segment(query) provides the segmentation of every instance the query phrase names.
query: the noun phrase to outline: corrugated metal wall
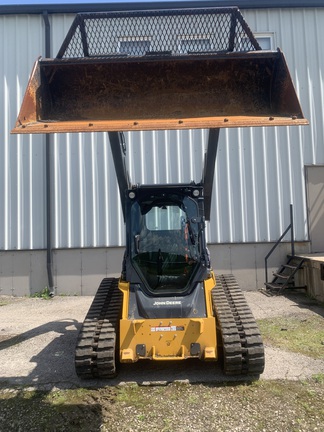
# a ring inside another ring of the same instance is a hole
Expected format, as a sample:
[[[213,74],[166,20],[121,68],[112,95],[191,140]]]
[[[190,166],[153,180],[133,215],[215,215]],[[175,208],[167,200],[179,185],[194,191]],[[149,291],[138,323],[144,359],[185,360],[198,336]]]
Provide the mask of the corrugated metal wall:
[[[305,114],[312,124],[308,127],[284,128],[222,129],[217,162],[211,219],[208,231],[209,243],[276,241],[289,222],[289,203],[294,204],[297,241],[307,239],[307,215],[304,178],[304,164],[324,164],[324,118],[322,102],[324,98],[324,59],[320,43],[324,38],[324,9],[264,9],[244,11],[247,21],[254,32],[274,32],[276,45],[281,47],[286,56]],[[29,249],[46,247],[45,182],[45,144],[43,136],[25,137],[9,136],[9,132],[14,123],[33,62],[43,52],[44,28],[42,16],[0,16],[0,90],[3,95],[0,105],[0,149],[0,199],[3,205],[0,211],[0,249]],[[123,245],[125,241],[123,221],[114,169],[106,134],[54,135],[51,139],[52,172],[53,247],[87,247]],[[207,137],[206,131],[161,132],[127,133],[126,138],[128,149],[128,166],[133,183],[164,183],[195,180],[200,181],[203,161],[203,145]],[[55,56],[70,26],[73,16],[55,15],[50,17],[51,25],[52,53]]]
[[[266,233],[265,240],[275,240],[279,233],[289,221],[287,201],[293,203],[296,222],[296,236],[298,240],[307,239],[307,213],[304,166],[308,164],[324,164],[324,113],[323,109],[324,91],[324,55],[321,43],[324,37],[324,8],[314,9],[299,9],[249,10],[244,13],[246,19],[254,32],[275,32],[275,44],[280,47],[285,54],[305,116],[309,119],[310,123],[309,127],[267,129],[266,134],[266,140],[264,144],[259,141],[265,152],[264,164],[265,180],[262,182],[262,176],[258,177],[264,191],[266,204],[261,205],[265,213],[259,212],[260,216],[266,218],[267,232],[261,234],[260,240]],[[259,136],[256,130],[253,135],[253,146],[258,145]]]
[[[10,136],[10,131],[14,124],[24,93],[32,66],[35,60],[44,50],[42,16],[0,16],[0,204],[0,248],[5,250],[43,248],[45,244],[45,214],[44,149],[42,137],[18,136]]]

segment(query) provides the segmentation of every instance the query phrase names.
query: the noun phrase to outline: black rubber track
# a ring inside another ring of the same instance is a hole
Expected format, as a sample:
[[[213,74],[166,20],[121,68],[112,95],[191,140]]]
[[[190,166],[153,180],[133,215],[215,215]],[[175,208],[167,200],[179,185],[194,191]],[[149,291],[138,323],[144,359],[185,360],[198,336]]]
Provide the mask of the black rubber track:
[[[118,288],[118,279],[114,278],[105,278],[102,281],[87,314],[79,334],[76,347],[75,358],[75,364],[76,372],[79,377],[84,379],[95,378],[113,378],[117,373],[118,356],[117,351],[118,348],[119,322],[121,316],[122,298],[122,293]]]
[[[233,275],[218,275],[216,278],[216,286],[212,291],[213,306],[216,318],[218,334],[222,337],[222,346],[224,365],[224,373],[228,375],[243,375],[247,374],[256,375],[260,375],[264,369],[264,349],[259,329],[244,296]]]

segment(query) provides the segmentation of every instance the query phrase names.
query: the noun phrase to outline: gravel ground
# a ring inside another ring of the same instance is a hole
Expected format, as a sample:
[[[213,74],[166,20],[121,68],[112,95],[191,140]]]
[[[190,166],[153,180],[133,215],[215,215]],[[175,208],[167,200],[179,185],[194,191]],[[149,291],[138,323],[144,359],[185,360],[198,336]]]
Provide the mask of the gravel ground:
[[[211,432],[322,432],[324,422],[324,360],[314,360],[310,356],[293,353],[269,346],[265,346],[266,358],[266,368],[259,381],[249,382],[223,376],[219,364],[195,361],[177,362],[140,362],[136,364],[122,365],[118,378],[110,381],[80,381],[74,371],[74,348],[78,331],[91,302],[92,297],[59,297],[49,300],[34,298],[9,298],[0,296],[0,432],[150,432],[154,430],[161,432],[189,432],[205,430]],[[295,295],[288,297],[268,297],[258,292],[247,292],[246,297],[256,319],[292,319],[298,322],[321,322],[324,310],[304,295]]]
[[[92,300],[92,297],[56,297],[50,300],[38,298],[13,298],[1,296],[0,301],[0,359],[0,387],[23,386],[42,390],[100,386],[103,382],[91,381],[80,381],[74,372],[74,347],[79,329]],[[172,362],[172,368],[163,362],[139,362],[135,364],[122,365],[120,373],[116,379],[109,381],[112,385],[135,382],[141,384],[175,382],[179,380],[191,383],[207,383],[211,384],[234,381],[238,378],[230,378],[223,375],[219,364],[188,361],[186,362]],[[266,366],[260,380],[298,380],[324,373],[324,361],[266,346]],[[323,314],[323,308],[318,306],[304,295],[298,294],[287,297],[269,297],[259,292],[245,292],[246,297],[256,319],[284,316],[303,316],[309,314]]]

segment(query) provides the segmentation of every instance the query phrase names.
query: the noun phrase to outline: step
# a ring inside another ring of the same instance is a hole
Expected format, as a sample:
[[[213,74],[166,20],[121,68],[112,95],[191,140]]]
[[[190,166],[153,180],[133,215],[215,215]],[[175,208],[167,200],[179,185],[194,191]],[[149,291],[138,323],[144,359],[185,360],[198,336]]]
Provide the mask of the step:
[[[265,283],[266,288],[271,290],[275,290],[279,291],[285,289],[293,290],[298,289],[296,290],[303,289],[307,289],[307,287],[306,285],[302,286],[294,286],[282,284],[270,283]]]
[[[292,275],[283,274],[277,273],[273,273],[273,277],[274,275],[275,277],[283,279],[288,280]]]
[[[307,291],[307,287],[306,285],[302,286],[289,286],[289,285],[285,287],[285,289],[294,290],[306,289]]]
[[[302,258],[297,256],[287,255],[288,260],[287,264],[290,265],[292,265],[298,267],[305,261],[305,258]],[[293,264],[290,264],[291,263]]]
[[[282,289],[285,285],[283,284],[269,283],[265,283],[266,288],[269,289],[267,288],[271,289],[278,290]]]
[[[287,268],[293,270],[297,269],[299,267],[287,264],[283,264],[282,267]]]

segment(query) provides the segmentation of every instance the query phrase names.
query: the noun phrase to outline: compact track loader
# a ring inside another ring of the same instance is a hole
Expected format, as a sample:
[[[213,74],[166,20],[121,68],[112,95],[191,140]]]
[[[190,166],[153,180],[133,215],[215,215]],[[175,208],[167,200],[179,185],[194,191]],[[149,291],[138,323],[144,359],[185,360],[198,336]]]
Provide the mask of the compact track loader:
[[[102,281],[80,331],[75,354],[76,371],[81,378],[99,377],[108,378],[115,376],[119,362],[134,362],[142,359],[161,360],[180,360],[192,358],[208,361],[222,359],[225,374],[261,374],[264,368],[264,350],[259,330],[242,292],[232,275],[215,275],[212,269],[205,236],[205,221],[210,219],[210,206],[219,132],[222,127],[297,125],[307,124],[300,107],[282,51],[262,51],[237,8],[210,8],[206,9],[121,12],[77,15],[56,59],[38,59],[33,70],[13,133],[38,133],[108,131],[119,186],[126,228],[126,248],[120,279],[107,278]],[[125,143],[122,131],[173,129],[208,128],[209,134],[201,183],[156,185],[131,185],[125,166]]]

